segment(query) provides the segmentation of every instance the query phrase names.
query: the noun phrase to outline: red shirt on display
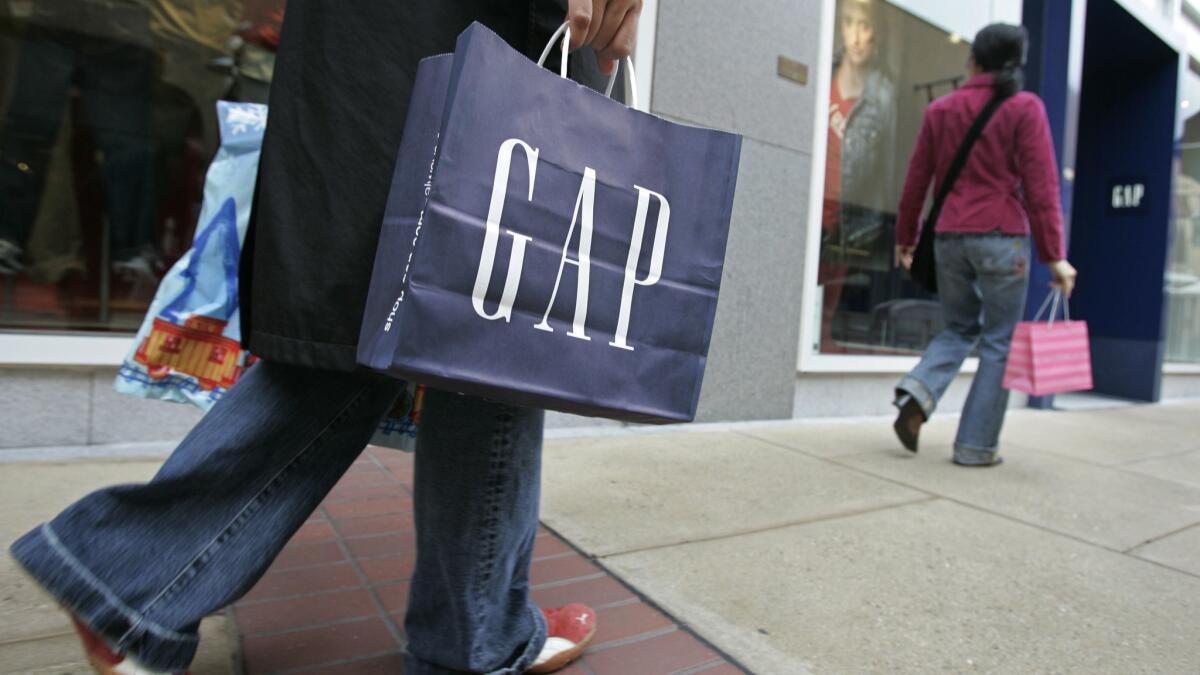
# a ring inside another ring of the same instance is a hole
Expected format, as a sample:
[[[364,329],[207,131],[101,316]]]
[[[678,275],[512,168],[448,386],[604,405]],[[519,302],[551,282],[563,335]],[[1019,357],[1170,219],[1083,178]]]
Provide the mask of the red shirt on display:
[[[829,114],[829,126],[826,157],[824,198],[822,222],[822,228],[829,232],[834,229],[838,220],[838,210],[840,205],[842,145],[850,115],[858,98],[842,98],[835,74],[831,87]]]
[[[1033,93],[1020,92],[1002,104],[988,123],[945,202],[936,228],[937,232],[982,233],[998,231],[1015,236],[1032,232],[1040,260],[1047,263],[1066,258],[1057,162],[1044,103]],[[916,245],[919,235],[921,214],[931,180],[940,184],[968,130],[993,93],[993,76],[983,73],[971,78],[962,88],[932,103],[927,109],[908,170],[898,214],[897,242],[902,245]]]
[[[278,49],[285,8],[285,0],[246,0],[243,10],[243,18],[238,33],[247,42],[257,45],[269,51],[273,52]]]

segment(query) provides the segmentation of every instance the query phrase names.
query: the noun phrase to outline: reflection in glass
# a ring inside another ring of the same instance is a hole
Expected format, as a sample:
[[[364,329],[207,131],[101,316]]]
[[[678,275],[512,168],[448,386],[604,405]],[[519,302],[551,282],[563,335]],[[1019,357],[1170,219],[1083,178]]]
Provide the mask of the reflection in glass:
[[[1168,261],[1165,283],[1167,302],[1167,339],[1165,359],[1169,362],[1200,364],[1200,117],[1194,116],[1185,123],[1184,142],[1181,149],[1174,189],[1175,203],[1172,226],[1171,251]]]
[[[883,236],[888,217],[885,212],[890,196],[887,189],[887,177],[893,169],[896,111],[894,84],[880,63],[881,44],[884,36],[879,3],[874,0],[842,0],[837,8],[836,31],[839,46],[834,58],[834,69],[830,91],[825,188],[822,221],[823,244],[819,280],[823,287],[822,352],[838,351],[833,332],[835,314],[851,267],[870,264],[882,249],[875,245]]]
[[[836,8],[833,70],[829,95],[829,121],[819,270],[820,302],[818,350],[826,354],[918,354],[942,327],[941,307],[893,265],[895,209],[903,179],[904,160],[910,155],[924,110],[935,97],[951,92],[960,81],[970,47],[956,35],[934,26],[883,0],[839,0]]]
[[[135,330],[162,274],[189,246],[202,193],[204,173],[216,147],[215,101],[220,98],[265,99],[283,6],[283,0],[9,0],[0,4],[0,329]]]

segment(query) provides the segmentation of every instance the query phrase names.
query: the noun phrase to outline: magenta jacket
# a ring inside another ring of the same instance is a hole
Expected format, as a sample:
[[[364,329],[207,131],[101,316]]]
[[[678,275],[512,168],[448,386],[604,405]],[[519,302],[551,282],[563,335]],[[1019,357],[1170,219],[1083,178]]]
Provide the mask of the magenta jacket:
[[[936,228],[938,232],[981,233],[997,231],[1014,235],[1028,235],[1031,228],[1040,260],[1047,263],[1066,258],[1057,164],[1046,112],[1040,97],[1022,91],[1003,103],[987,124],[946,201]],[[992,75],[982,74],[971,78],[957,91],[933,102],[926,111],[909,167],[898,212],[897,241],[901,246],[917,244],[920,218],[931,181],[941,182],[970,126],[992,95]]]

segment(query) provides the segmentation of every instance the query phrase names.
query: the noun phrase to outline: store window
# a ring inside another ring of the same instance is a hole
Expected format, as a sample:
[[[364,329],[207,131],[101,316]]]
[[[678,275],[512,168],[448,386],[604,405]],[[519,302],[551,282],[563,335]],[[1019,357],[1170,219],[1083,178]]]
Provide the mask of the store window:
[[[0,0],[0,330],[133,332],[140,323],[163,273],[188,249],[199,210],[205,170],[218,145],[214,103],[219,99],[265,102],[283,10],[283,0]]]
[[[1165,283],[1167,302],[1167,342],[1165,358],[1167,362],[1200,364],[1200,114],[1186,120],[1175,180],[1175,200],[1172,226],[1171,251],[1168,261]],[[1189,72],[1185,113],[1190,111],[1196,103],[1190,100],[1190,93],[1200,93],[1200,75]]]
[[[821,329],[813,335],[815,351],[822,354],[906,355],[919,353],[943,326],[937,299],[918,288],[893,264],[895,213],[908,161],[926,107],[936,98],[949,93],[967,79],[968,38],[991,21],[1020,22],[1020,0],[994,0],[988,3],[963,3],[958,0],[838,0],[835,9],[832,72],[826,107],[828,124],[823,202],[821,211],[817,302],[814,319]]]

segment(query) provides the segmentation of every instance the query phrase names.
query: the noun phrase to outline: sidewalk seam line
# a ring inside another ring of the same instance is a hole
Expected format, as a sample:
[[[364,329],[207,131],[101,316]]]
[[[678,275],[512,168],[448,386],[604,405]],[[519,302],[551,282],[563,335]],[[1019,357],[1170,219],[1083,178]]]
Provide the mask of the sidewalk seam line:
[[[1169,537],[1174,536],[1195,528],[1200,528],[1200,521],[1196,522],[1157,536],[1140,543],[1122,552],[1128,555],[1132,555],[1136,550],[1158,542]]]
[[[552,554],[544,556],[532,558],[532,562],[538,562],[551,561],[566,558],[577,555],[574,551],[567,551],[567,552]]]
[[[1199,452],[1196,448],[1186,450],[1174,451],[1168,454],[1123,461],[1113,465],[1123,467],[1139,463],[1174,458]]]
[[[598,612],[629,606],[640,604],[641,602],[636,596],[601,605],[593,605],[592,608]]]
[[[330,562],[316,563],[286,567],[281,567],[277,569],[269,569],[268,573],[272,575],[304,571],[308,571],[348,564],[348,560],[344,559]]]
[[[1052,449],[1039,448],[1019,441],[1010,441],[1005,443],[1006,446],[1015,447],[1035,453],[1043,453],[1059,459],[1095,468],[1114,470],[1137,476],[1180,485],[1188,486],[1189,484],[1144,473],[1129,470],[1124,467],[1141,462],[1168,459],[1196,452],[1196,450],[1189,450],[1139,459],[1123,461],[1112,464],[1105,464],[1091,461],[1071,454],[1059,452]]]
[[[246,675],[244,646],[241,629],[236,615],[235,604],[231,603],[214,615],[223,616],[225,620],[224,629],[225,636],[231,645],[230,653],[227,658],[232,670],[231,675]]]
[[[832,458],[818,457],[789,448],[772,441],[763,441],[769,444],[855,472],[897,485],[929,494],[936,498],[973,510],[984,513],[1021,525],[1039,530],[1047,534],[1065,538],[1084,545],[1135,559],[1141,562],[1152,564],[1174,572],[1200,579],[1200,574],[1196,574],[1147,559],[1131,555],[1125,551],[1084,539],[1076,535],[1052,529],[1046,526],[1028,521],[955,498],[930,492],[897,479],[875,473],[862,468],[841,463]],[[1200,523],[1194,523],[1187,528],[1199,526]]]
[[[252,607],[270,603],[296,600],[336,594],[357,590],[364,590],[372,588],[383,588],[412,582],[410,577],[401,579],[391,579],[372,583],[368,582],[352,586],[345,586],[329,589],[305,592],[291,595],[237,601],[234,606],[239,607]]]
[[[635,554],[694,544],[699,544],[759,534],[773,531],[870,514],[895,508],[935,501],[942,498],[936,495],[927,494],[924,496],[875,506],[829,513],[808,518],[803,518],[763,527],[681,541],[658,544],[604,554],[599,557],[606,558]]]
[[[606,576],[604,572],[599,572],[570,579],[547,582],[530,586],[531,591],[555,588],[585,581],[592,581]]]
[[[376,467],[382,470],[382,472],[391,483],[401,488],[404,494],[411,499],[414,497],[413,491],[406,483],[393,473],[391,468],[384,461],[379,459],[373,448],[379,446],[367,446],[363,452]]]
[[[599,653],[641,642],[673,633],[677,632],[681,629],[678,624],[672,623],[670,626],[629,636],[619,639],[607,641],[607,642],[589,645],[587,653],[592,654]]]
[[[4,647],[19,644],[72,636],[77,634],[73,631],[64,631],[66,632],[41,634],[27,637],[0,640],[0,647]]]
[[[809,458],[840,468],[845,469],[899,486],[936,498],[943,497],[937,493],[890,478],[877,475],[847,464],[837,461],[837,458],[811,454],[782,444],[778,442],[752,436],[737,430],[736,434],[753,439],[774,447],[780,449]]]
[[[375,588],[370,585],[370,580],[361,566],[350,551],[348,546],[337,523],[330,518],[337,542],[343,553],[347,558],[362,584],[365,586],[385,625],[395,641],[398,648],[403,651],[406,647],[406,642],[400,629],[389,612]],[[330,515],[323,506],[319,508],[328,519]]]
[[[658,612],[674,623],[678,629],[699,643],[707,647],[730,664],[742,670],[747,673],[751,672],[742,662],[712,640],[705,637],[696,629],[673,614],[646,593],[640,590],[606,565],[603,561],[583,550],[548,524],[543,521],[542,525],[548,532],[586,558],[592,561],[601,571],[601,575],[611,579],[623,587],[645,605]]]
[[[285,675],[293,673],[307,673],[318,672],[318,670],[332,666],[346,665],[375,659],[395,654],[403,655],[403,650],[391,650],[385,651],[372,652],[367,654],[350,657],[346,657],[326,662],[301,666],[272,672],[278,675]]]
[[[698,665],[674,672],[672,675],[696,675],[711,670],[717,666],[725,664],[724,660],[718,657]]]
[[[235,603],[235,607],[251,607],[269,603],[287,601],[331,595],[367,588],[368,585],[360,583],[358,585],[350,586],[344,586],[335,588],[304,592],[290,595],[276,596],[249,600],[241,599]],[[390,581],[379,585],[392,585]]]
[[[377,539],[405,534],[414,534],[415,530],[403,530],[401,531],[387,532],[375,534],[369,534],[344,537],[347,542],[373,539]]]
[[[243,631],[241,635],[243,639],[258,638],[269,638],[312,630],[318,630],[365,621],[378,617],[372,614],[360,615],[294,627],[258,632]]]

